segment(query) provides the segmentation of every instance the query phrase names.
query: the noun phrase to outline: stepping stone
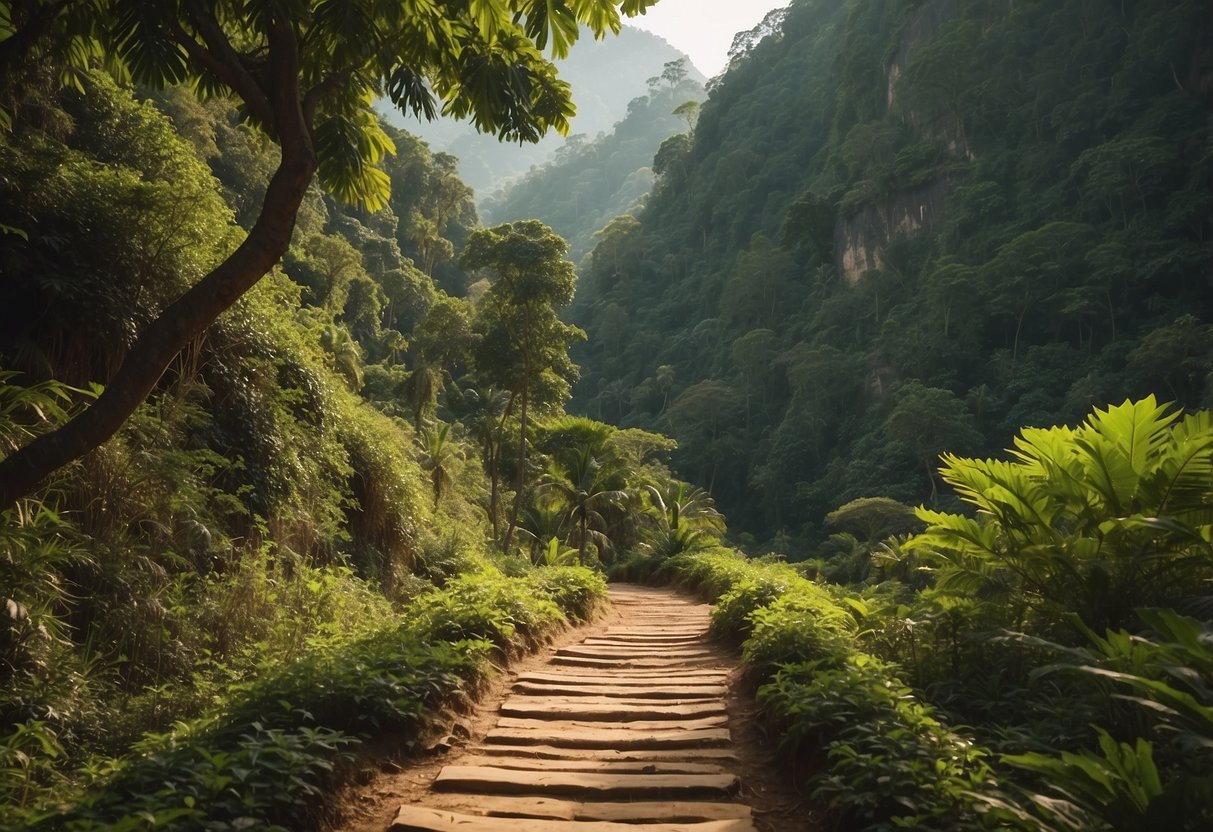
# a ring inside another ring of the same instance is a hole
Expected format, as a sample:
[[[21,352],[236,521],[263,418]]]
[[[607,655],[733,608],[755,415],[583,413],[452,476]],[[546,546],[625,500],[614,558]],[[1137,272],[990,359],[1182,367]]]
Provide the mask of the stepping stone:
[[[625,669],[607,676],[586,671],[571,671],[562,673],[550,671],[528,672],[519,674],[516,681],[529,682],[556,682],[567,681],[571,684],[584,684],[597,682],[605,684],[622,685],[634,683],[651,683],[655,681],[671,684],[722,684],[727,678],[727,673],[722,670],[703,668],[688,668],[677,672],[668,670],[637,668],[639,669]]]
[[[666,709],[687,706],[698,708],[725,710],[724,700],[713,701],[699,697],[688,697],[684,699],[670,699],[655,701],[649,696],[603,695],[596,693],[592,695],[577,695],[559,694],[548,696],[535,696],[514,693],[505,701],[506,706],[514,703],[541,706],[575,705],[596,706],[625,706],[644,709]]]
[[[521,745],[547,745],[574,748],[639,749],[666,749],[720,746],[727,745],[731,739],[727,728],[705,728],[696,730],[676,729],[620,729],[580,728],[555,734],[549,729],[538,731],[522,728],[497,727],[489,731],[485,740],[491,743]]]
[[[661,703],[594,697],[600,701],[589,702],[587,698],[512,696],[502,705],[500,712],[503,716],[536,719],[554,719],[605,720],[623,722],[635,720],[686,720],[709,716],[724,716],[726,712],[723,701],[712,701],[668,705]]]
[[[479,766],[536,771],[553,771],[599,773],[670,774],[715,774],[726,773],[719,765],[705,762],[690,762],[678,760],[613,760],[575,759],[543,759],[487,755],[476,756],[462,756],[458,764],[468,766]]]
[[[653,658],[609,659],[590,658],[562,655],[558,655],[551,660],[552,664],[559,666],[611,668],[678,668],[690,665],[711,665],[720,664],[719,660],[713,657],[673,659]]]
[[[580,646],[644,647],[697,647],[706,645],[706,641],[698,636],[680,636],[674,637],[648,638],[636,636],[602,636],[600,637],[589,637],[583,640]]]
[[[629,732],[645,730],[698,730],[727,724],[728,719],[727,714],[721,714],[684,720],[672,723],[668,720],[634,720],[618,721],[578,720],[562,720],[543,718],[535,719],[508,717],[500,717],[496,726],[503,728],[530,730],[538,732],[563,734],[568,731],[582,729]]]
[[[698,698],[711,699],[724,697],[727,693],[727,686],[717,684],[681,685],[677,684],[665,685],[652,684],[644,686],[600,684],[571,684],[535,682],[518,682],[512,687],[515,693],[539,696],[584,696],[588,697],[613,696],[641,699],[661,700]]]
[[[749,819],[752,813],[750,807],[743,804],[695,801],[586,802],[546,798],[502,796],[485,796],[476,798],[475,811],[490,817],[542,818],[569,821],[609,821],[630,823],[679,822],[683,823],[710,820]]]
[[[658,762],[672,761],[723,762],[732,762],[736,760],[736,753],[729,747],[708,747],[669,749],[566,748],[560,748],[550,745],[519,745],[483,744],[473,749],[477,754],[525,759],[629,761]]]
[[[416,806],[402,806],[388,832],[570,832],[567,821],[525,818],[484,817]],[[605,821],[578,822],[577,832],[754,832],[755,827],[748,818],[704,822],[636,824]]]
[[[542,794],[603,799],[655,799],[675,796],[684,798],[705,797],[726,797],[737,789],[739,780],[734,774],[652,774],[648,773],[539,771],[480,766],[453,765],[442,768],[433,784],[434,790],[466,792],[478,794]]]
[[[719,655],[717,651],[701,647],[676,647],[583,645],[581,646],[560,648],[555,655],[562,656],[599,658],[684,658],[697,659],[715,657]]]

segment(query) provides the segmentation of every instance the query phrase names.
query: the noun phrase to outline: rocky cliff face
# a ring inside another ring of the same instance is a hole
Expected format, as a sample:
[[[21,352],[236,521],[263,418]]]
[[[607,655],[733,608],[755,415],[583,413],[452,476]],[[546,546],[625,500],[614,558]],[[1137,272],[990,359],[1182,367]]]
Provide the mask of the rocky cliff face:
[[[885,74],[887,82],[887,98],[888,106],[891,110],[895,103],[895,92],[896,84],[908,63],[911,52],[917,45],[929,41],[946,21],[959,13],[959,0],[929,0],[921,6],[908,12],[897,43],[885,66]]]
[[[886,196],[840,219],[835,229],[834,240],[835,266],[849,284],[854,285],[864,273],[882,266],[881,249],[894,239],[929,233],[941,225],[949,179],[942,178],[923,185]],[[907,12],[896,43],[884,66],[887,107],[891,112],[897,105],[897,85],[916,47],[931,40],[947,22],[960,13],[960,0],[928,0],[922,5]],[[939,138],[956,157],[972,159],[972,154],[965,141],[959,119],[952,113],[926,120],[914,112],[905,112],[905,116],[919,138]]]
[[[950,180],[942,179],[913,189],[900,192],[867,205],[839,221],[835,228],[834,241],[835,266],[848,283],[853,285],[868,271],[882,267],[881,249],[897,237],[913,237],[936,230],[942,222],[945,200]]]

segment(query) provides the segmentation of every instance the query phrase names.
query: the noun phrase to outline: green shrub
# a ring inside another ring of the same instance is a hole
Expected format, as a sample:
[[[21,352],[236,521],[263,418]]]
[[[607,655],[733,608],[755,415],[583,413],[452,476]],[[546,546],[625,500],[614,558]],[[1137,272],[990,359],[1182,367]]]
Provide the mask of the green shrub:
[[[341,763],[363,740],[389,732],[400,735],[402,746],[409,749],[428,711],[478,685],[494,647],[511,651],[536,642],[574,617],[586,618],[606,592],[602,577],[584,568],[537,569],[525,578],[509,579],[491,570],[452,579],[445,589],[421,596],[404,616],[379,613],[377,629],[352,631],[350,639],[323,632],[305,640],[297,658],[277,671],[268,664],[246,682],[235,680],[209,715],[143,740],[129,759],[96,766],[89,773],[94,784],[70,811],[22,812],[21,821],[34,829],[60,830],[143,829],[151,822],[182,830],[288,829],[307,828],[317,800],[341,773]],[[21,793],[26,781],[23,771],[4,771],[6,790]],[[18,750],[42,740],[31,734],[28,741],[13,738],[0,744],[7,770],[9,745]],[[336,590],[344,572],[316,572]]]
[[[558,566],[535,569],[527,578],[528,583],[540,594],[549,597],[573,620],[588,621],[600,605],[605,601],[607,593],[606,581],[600,573],[584,567]]]
[[[561,609],[547,596],[540,596],[524,581],[508,578],[487,571],[463,576],[448,581],[444,591],[419,598],[413,606],[419,631],[436,640],[453,641],[468,639],[484,639],[501,648],[508,648],[516,635],[526,643],[534,643],[567,621]]]
[[[760,702],[782,726],[784,750],[804,753],[820,744],[831,765],[812,779],[813,795],[839,814],[846,824],[867,830],[888,830],[900,828],[955,830],[982,828],[981,814],[971,793],[995,788],[991,770],[984,760],[986,753],[936,720],[930,707],[917,701],[912,692],[897,679],[896,667],[856,652],[840,660],[819,660],[787,666],[758,691]]]
[[[809,660],[841,657],[852,650],[851,638],[855,624],[850,615],[836,606],[824,591],[813,588],[783,595],[767,606],[756,609],[749,616],[751,635],[743,644],[743,657],[748,663],[769,672],[783,664]]]
[[[755,580],[744,578],[718,598],[711,616],[711,629],[714,634],[738,641],[744,640],[751,632],[750,616],[757,610],[771,604],[787,590],[787,586],[776,581],[766,580]]]

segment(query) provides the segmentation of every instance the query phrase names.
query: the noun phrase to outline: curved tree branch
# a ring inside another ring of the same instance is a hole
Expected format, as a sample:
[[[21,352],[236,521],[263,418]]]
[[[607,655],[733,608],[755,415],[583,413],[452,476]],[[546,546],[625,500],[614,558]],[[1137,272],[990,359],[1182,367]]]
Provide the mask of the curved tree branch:
[[[6,507],[30,493],[53,471],[76,460],[109,439],[150,394],[173,359],[279,262],[289,246],[298,209],[318,167],[311,134],[305,121],[299,96],[297,37],[288,23],[271,26],[269,62],[273,92],[271,113],[283,155],[268,185],[261,212],[247,237],[231,255],[163,311],[138,338],[99,398],[80,414],[53,432],[44,434],[0,462],[0,507]]]

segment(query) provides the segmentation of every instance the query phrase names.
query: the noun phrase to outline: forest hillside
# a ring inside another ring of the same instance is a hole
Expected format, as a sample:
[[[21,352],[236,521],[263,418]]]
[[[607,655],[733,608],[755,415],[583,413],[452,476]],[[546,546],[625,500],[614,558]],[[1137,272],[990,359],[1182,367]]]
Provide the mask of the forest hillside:
[[[1018,426],[1072,422],[1094,405],[1149,393],[1189,406],[1213,404],[1213,158],[1209,153],[1213,11],[1206,3],[1145,0],[1120,4],[954,0],[799,0],[757,29],[703,104],[694,130],[666,140],[653,165],[658,180],[643,211],[607,224],[582,275],[571,318],[591,336],[574,354],[584,370],[573,399],[577,410],[615,423],[668,431],[677,439],[676,470],[713,491],[736,529],[801,558],[825,536],[824,515],[855,498],[881,495],[906,502],[935,501],[942,488],[932,468],[941,449],[988,455],[1007,445]]]
[[[573,137],[556,152],[553,159],[480,200],[479,205],[484,221],[491,223],[537,217],[570,242],[570,258],[577,263],[596,244],[596,234],[617,216],[638,212],[655,181],[654,158],[664,140],[693,126],[705,93],[702,85],[690,77],[691,70],[683,58],[666,63],[661,74],[650,79],[648,93],[628,103],[627,115],[608,132],[590,141]]]
[[[455,155],[460,161],[459,174],[474,189],[480,198],[490,195],[507,182],[550,160],[570,142],[593,140],[627,115],[629,102],[646,93],[649,80],[661,75],[664,64],[687,58],[662,38],[635,27],[625,26],[617,37],[580,44],[565,60],[558,62],[562,75],[576,91],[577,115],[572,119],[570,138],[551,135],[533,144],[503,143],[491,134],[481,134],[468,122],[446,119],[428,122],[401,113],[388,106],[381,110],[388,121],[426,141],[435,151]],[[706,80],[693,66],[688,66],[689,77],[701,84]]]

